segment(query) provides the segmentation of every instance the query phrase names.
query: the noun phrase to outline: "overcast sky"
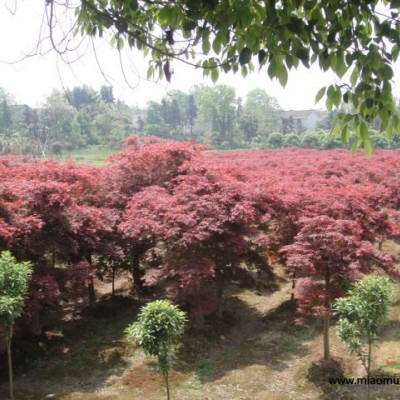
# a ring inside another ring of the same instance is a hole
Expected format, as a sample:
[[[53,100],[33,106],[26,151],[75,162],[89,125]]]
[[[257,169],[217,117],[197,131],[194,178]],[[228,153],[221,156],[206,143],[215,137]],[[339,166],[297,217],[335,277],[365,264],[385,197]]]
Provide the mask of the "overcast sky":
[[[145,78],[148,63],[139,52],[126,51],[124,55],[124,70],[129,86],[126,82],[122,73],[118,52],[104,41],[96,41],[95,45],[97,57],[101,67],[97,64],[91,42],[87,41],[80,49],[80,53],[72,53],[68,55],[69,60],[79,57],[77,61],[69,64],[64,61],[53,51],[47,54],[29,57],[18,63],[12,63],[32,52],[39,40],[45,0],[1,0],[0,17],[0,86],[15,96],[17,102],[27,104],[33,107],[41,105],[54,88],[61,89],[85,84],[99,90],[101,85],[113,84],[115,97],[125,101],[130,105],[142,107],[150,100],[160,101],[169,89],[178,89],[187,91],[195,84],[212,85],[211,79],[203,77],[202,71],[194,69],[175,61],[173,67],[175,72],[169,85],[166,81],[158,82],[149,82]],[[244,80],[240,74],[221,75],[218,84],[227,84],[235,87],[237,95],[244,99],[248,91],[258,87],[266,90],[271,96],[275,97],[284,109],[294,109],[323,108],[323,102],[314,105],[315,95],[319,88],[336,80],[332,73],[323,73],[316,67],[311,70],[302,68],[289,74],[289,82],[284,90],[278,82],[270,80],[265,69],[258,73],[252,73]],[[50,48],[49,40],[43,40],[42,51]],[[106,75],[109,82],[103,76]]]

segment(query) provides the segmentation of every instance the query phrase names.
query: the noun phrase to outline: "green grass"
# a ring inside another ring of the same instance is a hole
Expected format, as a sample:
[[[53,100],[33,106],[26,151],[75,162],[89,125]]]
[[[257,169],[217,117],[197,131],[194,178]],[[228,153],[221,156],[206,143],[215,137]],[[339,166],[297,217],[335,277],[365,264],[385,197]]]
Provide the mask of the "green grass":
[[[70,153],[64,153],[61,158],[64,162],[67,158],[71,158],[78,163],[82,163],[96,165],[102,165],[106,164],[106,158],[117,151],[116,149],[101,147],[103,146],[93,146],[91,147],[73,151]]]

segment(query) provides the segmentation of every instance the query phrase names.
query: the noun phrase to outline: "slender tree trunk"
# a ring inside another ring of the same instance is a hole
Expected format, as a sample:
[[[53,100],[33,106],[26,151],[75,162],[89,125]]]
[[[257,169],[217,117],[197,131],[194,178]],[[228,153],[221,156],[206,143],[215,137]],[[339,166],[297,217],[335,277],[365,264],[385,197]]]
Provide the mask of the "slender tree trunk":
[[[13,376],[12,355],[12,348],[11,343],[12,345],[13,328],[13,324],[11,324],[9,328],[9,330],[8,335],[6,339],[7,351],[8,364],[9,376],[9,391],[10,399],[14,399],[14,395]]]
[[[324,349],[324,358],[325,360],[329,360],[330,358],[330,354],[329,335],[330,315],[330,312],[327,312],[325,316],[324,317],[324,330],[323,335],[324,345],[323,343]]]
[[[165,380],[165,384],[167,392],[167,399],[170,400],[170,396],[169,379],[169,375],[168,371],[164,371],[166,372],[163,372],[164,380]]]
[[[330,275],[329,270],[325,275],[325,305],[324,326],[323,337],[324,345],[323,343],[324,351],[324,358],[327,362],[330,358],[329,334],[330,316],[331,308],[329,292],[330,286]]]
[[[293,270],[292,274],[291,274],[292,276],[291,299],[290,298],[291,303],[294,303],[295,300],[294,291],[296,284],[296,270]]]
[[[87,286],[88,289],[89,305],[92,308],[96,307],[95,306],[96,300],[96,296],[95,291],[93,278],[90,278],[90,280]],[[86,256],[86,258],[90,265],[92,265],[92,256],[90,250]]]
[[[372,342],[370,341],[368,341],[368,351],[367,370],[367,399],[369,400],[370,398],[370,386],[369,379],[371,371],[371,367],[372,351]]]
[[[222,313],[223,295],[225,284],[224,274],[219,274],[220,279],[219,279],[217,291],[218,302],[218,306],[216,311],[215,313],[218,318],[220,318],[222,317]]]
[[[191,304],[190,307],[190,318],[193,326],[195,330],[201,330],[204,326],[204,318],[201,307],[196,304]]]
[[[199,297],[200,289],[199,291],[199,286],[195,286],[193,289],[193,297],[194,301],[190,301],[189,303],[190,307],[190,318],[191,324],[195,330],[201,330],[204,326],[204,317],[201,306],[198,302]]]
[[[91,279],[87,286],[88,291],[89,303],[89,304],[92,309],[95,305],[96,301],[96,296],[95,292],[93,279]]]
[[[142,278],[144,274],[143,273],[140,269],[139,262],[140,254],[142,253],[138,252],[135,255],[132,251],[131,260],[131,271],[135,286],[136,285],[141,291],[143,288],[143,282]]]
[[[111,294],[113,298],[115,295],[115,267],[113,264],[112,273],[112,292]]]
[[[33,312],[32,310],[31,321],[31,325],[30,323],[31,328],[31,332],[35,335],[39,335],[41,334],[40,315],[40,311],[38,310],[34,310]]]

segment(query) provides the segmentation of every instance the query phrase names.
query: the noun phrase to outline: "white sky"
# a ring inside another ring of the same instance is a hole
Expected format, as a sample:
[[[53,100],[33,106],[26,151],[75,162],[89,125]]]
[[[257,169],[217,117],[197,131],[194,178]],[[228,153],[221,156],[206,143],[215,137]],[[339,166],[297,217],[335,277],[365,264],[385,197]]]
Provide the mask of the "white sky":
[[[175,72],[169,85],[166,81],[158,82],[148,82],[145,78],[148,63],[139,52],[126,52],[124,61],[125,73],[132,88],[126,83],[121,71],[118,52],[114,50],[104,41],[96,41],[96,52],[103,71],[108,77],[109,83],[105,79],[97,64],[91,45],[81,48],[82,58],[70,65],[62,61],[54,51],[47,54],[30,57],[16,64],[10,64],[31,52],[38,42],[45,0],[0,0],[0,86],[14,96],[18,103],[24,103],[33,107],[40,106],[53,89],[71,88],[85,84],[99,90],[101,85],[111,83],[114,88],[114,96],[133,106],[144,107],[149,100],[160,101],[168,90],[175,89],[187,91],[195,84],[213,85],[210,78],[203,78],[202,70],[197,70],[174,61],[173,66]],[[248,91],[258,87],[266,90],[268,94],[276,98],[283,109],[325,108],[322,102],[315,106],[314,100],[317,92],[322,86],[335,82],[333,73],[323,73],[316,67],[309,70],[303,68],[289,73],[289,82],[284,90],[275,79],[272,83],[265,68],[259,73],[249,74],[245,80],[238,74],[221,75],[218,84],[226,84],[235,87],[237,95],[244,99]],[[49,49],[51,44],[45,40],[42,48]],[[396,75],[400,75],[400,71],[396,71]],[[75,58],[71,53],[70,58]]]

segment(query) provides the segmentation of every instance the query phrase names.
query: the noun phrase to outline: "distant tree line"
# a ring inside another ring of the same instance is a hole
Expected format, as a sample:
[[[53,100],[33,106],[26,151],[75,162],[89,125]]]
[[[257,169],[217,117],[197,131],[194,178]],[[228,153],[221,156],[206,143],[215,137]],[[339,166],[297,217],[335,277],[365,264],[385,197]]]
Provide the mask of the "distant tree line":
[[[188,93],[178,90],[171,90],[160,102],[150,101],[145,109],[134,108],[114,98],[112,86],[103,86],[97,91],[85,85],[62,91],[54,90],[39,109],[33,109],[26,105],[20,105],[0,87],[0,154],[26,154],[43,157],[68,153],[78,149],[96,145],[118,148],[123,138],[134,133],[143,136],[157,136],[163,138],[178,140],[193,140],[220,149],[252,149],[296,147],[318,149],[328,149],[350,146],[355,137],[335,137],[330,134],[335,113],[330,113],[318,121],[312,131],[307,131],[300,119],[295,120],[291,115],[282,111],[277,101],[264,90],[259,88],[249,91],[244,101],[237,96],[233,87],[226,85],[218,85],[211,87],[203,85],[195,85]],[[400,144],[400,140],[396,138],[390,141],[376,131],[371,130],[371,138],[376,148],[397,148]],[[375,122],[370,128],[377,127]]]
[[[201,85],[195,85],[189,93],[175,90],[170,92],[159,102],[149,102],[142,123],[142,133],[146,135],[154,135],[166,138],[193,140],[208,143],[217,148],[247,148],[258,137],[263,137],[273,129],[268,124],[266,116],[280,109],[278,102],[263,89],[253,89],[247,95],[244,104],[241,98],[236,96],[235,89],[227,85],[217,85],[213,87]]]
[[[132,119],[133,109],[123,102],[114,100],[112,87],[102,86],[98,92],[86,85],[61,92],[55,89],[47,98],[41,108],[32,108],[26,105],[17,104],[13,97],[0,88],[0,149],[2,154],[22,154],[38,156],[61,155],[62,153],[89,146],[98,145],[110,146],[120,142],[122,138],[134,133],[134,125]]]
[[[355,135],[348,138],[344,143],[340,137],[332,136],[331,131],[326,129],[317,129],[317,130],[305,132],[301,134],[291,133],[272,132],[271,134],[257,138],[260,141],[251,143],[251,148],[259,149],[266,148],[292,148],[292,147],[313,149],[326,150],[337,148],[349,148],[355,139]],[[371,129],[370,131],[370,135],[374,148],[388,149],[400,147],[400,138],[396,135],[391,141],[378,132],[377,130]]]

